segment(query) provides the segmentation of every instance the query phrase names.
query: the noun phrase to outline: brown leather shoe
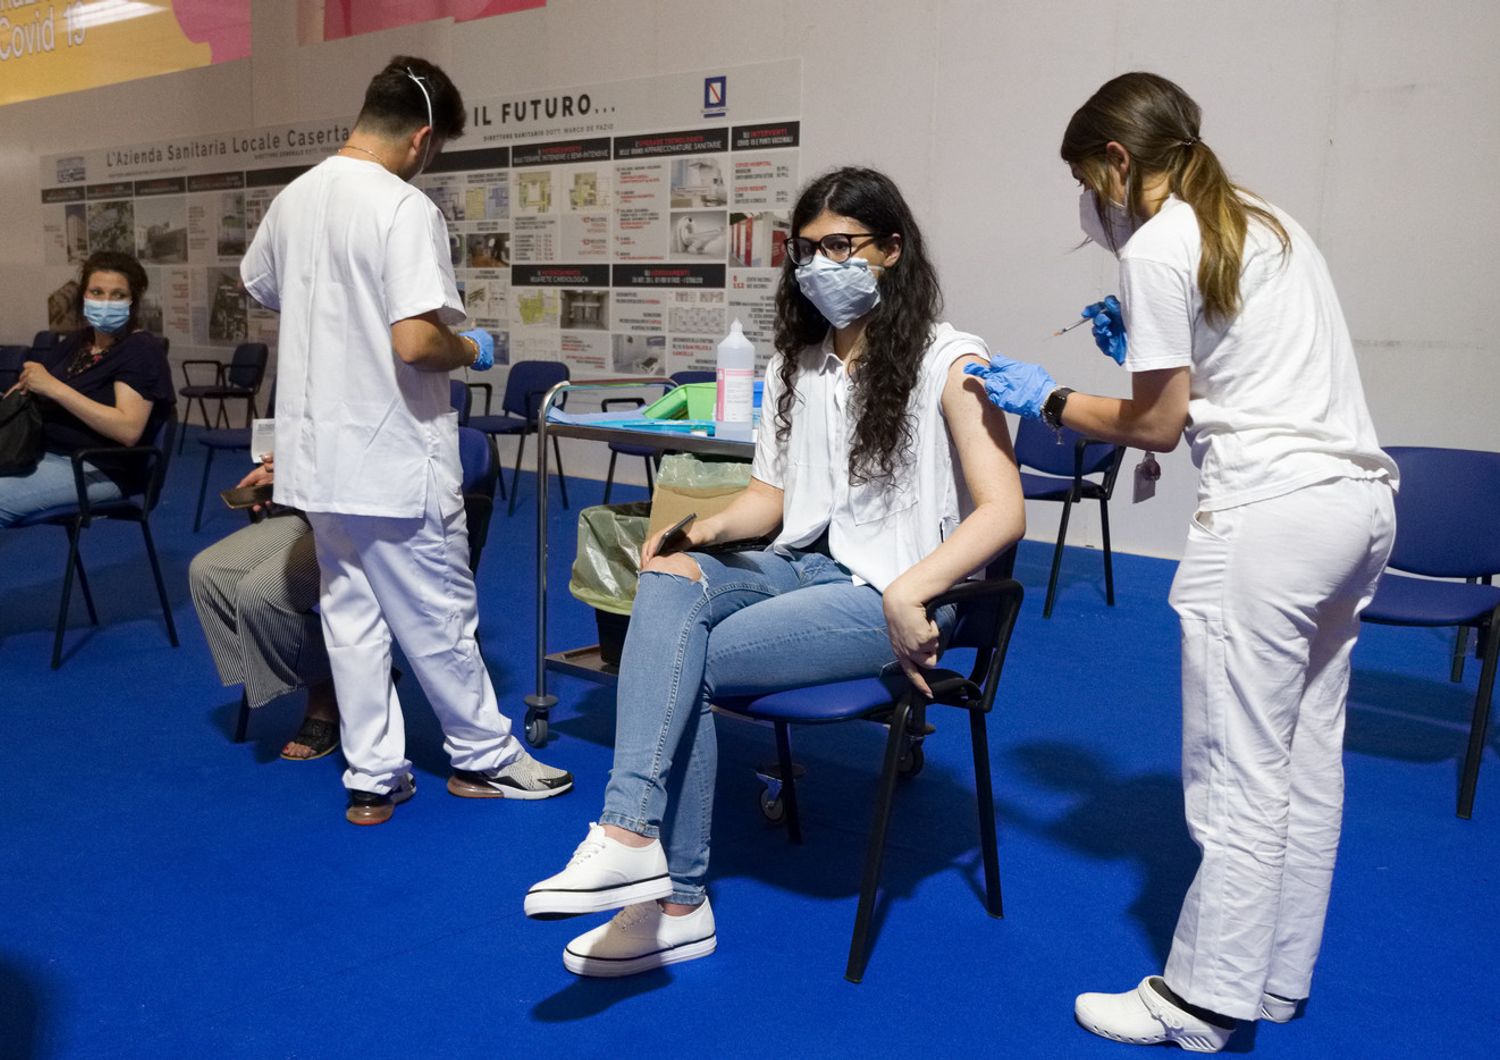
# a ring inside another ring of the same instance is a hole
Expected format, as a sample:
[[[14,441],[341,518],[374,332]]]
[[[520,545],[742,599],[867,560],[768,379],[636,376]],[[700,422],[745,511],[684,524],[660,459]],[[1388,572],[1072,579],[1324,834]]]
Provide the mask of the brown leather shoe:
[[[392,791],[385,793],[376,793],[350,789],[345,819],[356,825],[377,825],[389,820],[393,813],[395,805],[405,802],[415,794],[415,781],[409,773],[399,779],[397,785]]]

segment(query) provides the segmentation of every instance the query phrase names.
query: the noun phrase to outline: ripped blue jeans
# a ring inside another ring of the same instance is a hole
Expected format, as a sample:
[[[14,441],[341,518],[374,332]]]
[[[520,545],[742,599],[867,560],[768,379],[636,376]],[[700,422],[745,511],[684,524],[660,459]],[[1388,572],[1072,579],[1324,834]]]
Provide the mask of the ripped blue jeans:
[[[714,697],[757,694],[821,683],[873,676],[893,660],[880,593],[870,585],[855,585],[848,571],[820,551],[782,554],[767,550],[713,555],[690,553],[703,573],[700,581],[662,572],[646,572],[641,577],[620,665],[614,762],[600,821],[663,840],[674,888],[671,901],[697,905],[704,897],[717,762],[714,720],[709,708]],[[953,618],[951,607],[938,616],[945,635]]]

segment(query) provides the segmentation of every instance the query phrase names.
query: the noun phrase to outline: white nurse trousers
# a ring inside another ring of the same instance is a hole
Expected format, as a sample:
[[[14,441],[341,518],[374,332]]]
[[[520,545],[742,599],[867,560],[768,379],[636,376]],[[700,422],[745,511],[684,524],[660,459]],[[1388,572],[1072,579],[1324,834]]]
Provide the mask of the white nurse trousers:
[[[426,515],[415,519],[309,512],[321,575],[320,611],[338,702],[346,789],[387,793],[412,766],[405,756],[404,721],[391,677],[391,638],[400,645],[445,732],[444,748],[455,768],[478,771],[505,765],[521,753],[508,719],[500,712],[493,687],[476,641],[477,597],[468,562],[468,536],[461,496],[430,471]]]
[[[1171,989],[1192,1004],[1238,1019],[1255,1019],[1263,990],[1291,1000],[1306,997],[1321,941],[1341,825],[1343,794],[1342,746],[1351,654],[1359,629],[1358,615],[1370,601],[1394,539],[1393,491],[1385,480],[1343,478],[1312,485],[1273,499],[1195,515],[1170,598],[1182,624],[1183,772],[1187,826],[1203,857],[1181,911],[1164,976]]]

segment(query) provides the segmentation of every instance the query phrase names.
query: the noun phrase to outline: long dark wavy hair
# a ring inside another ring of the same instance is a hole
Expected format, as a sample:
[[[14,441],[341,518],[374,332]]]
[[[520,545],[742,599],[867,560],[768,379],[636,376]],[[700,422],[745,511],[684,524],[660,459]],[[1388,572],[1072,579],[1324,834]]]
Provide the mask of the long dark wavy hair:
[[[933,328],[941,311],[941,297],[936,272],[926,253],[923,237],[900,191],[886,175],[868,168],[840,167],[818,177],[803,189],[790,219],[793,237],[824,211],[853,219],[883,238],[876,243],[884,250],[892,245],[891,235],[900,236],[900,258],[879,274],[880,301],[867,320],[857,371],[853,373],[851,410],[854,421],[849,467],[850,484],[891,478],[913,444],[908,405]],[[791,412],[796,398],[795,379],[802,350],[823,340],[831,325],[799,289],[790,259],[778,287],[775,345],[783,357],[780,373],[781,388],[776,415],[778,439],[785,440],[791,431]]]

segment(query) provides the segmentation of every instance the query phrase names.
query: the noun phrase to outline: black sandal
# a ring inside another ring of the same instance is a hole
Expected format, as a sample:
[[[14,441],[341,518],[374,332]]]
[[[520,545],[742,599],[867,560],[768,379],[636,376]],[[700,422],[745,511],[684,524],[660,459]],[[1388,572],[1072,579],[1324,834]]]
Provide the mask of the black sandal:
[[[324,757],[339,747],[339,728],[337,722],[311,717],[305,717],[298,731],[289,743],[296,743],[308,747],[313,753],[307,756],[288,755],[284,748],[280,757],[290,761],[310,761]]]

